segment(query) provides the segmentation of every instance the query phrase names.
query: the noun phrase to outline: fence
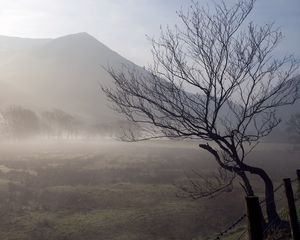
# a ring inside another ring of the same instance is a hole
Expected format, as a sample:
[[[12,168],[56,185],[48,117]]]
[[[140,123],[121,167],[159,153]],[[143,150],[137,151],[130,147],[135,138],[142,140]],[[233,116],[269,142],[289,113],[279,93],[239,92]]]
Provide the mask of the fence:
[[[288,239],[283,237],[289,235],[294,240],[300,240],[300,234],[299,225],[295,203],[300,199],[300,170],[296,170],[297,178],[292,180],[289,178],[283,179],[282,183],[274,189],[274,193],[276,193],[276,205],[280,207],[280,217],[285,221],[281,221],[279,225],[278,222],[272,221],[263,226],[262,215],[265,210],[266,204],[266,199],[261,200],[260,202],[258,196],[250,196],[246,198],[247,213],[244,214],[223,231],[212,239],[217,240],[228,239],[226,238],[230,233],[232,240],[262,240],[269,235],[274,236],[270,239]],[[246,219],[247,219],[247,227],[233,235],[234,229]],[[283,229],[290,229],[290,232],[284,232]],[[296,198],[294,195],[294,189],[297,193]],[[289,226],[280,226],[288,223]]]

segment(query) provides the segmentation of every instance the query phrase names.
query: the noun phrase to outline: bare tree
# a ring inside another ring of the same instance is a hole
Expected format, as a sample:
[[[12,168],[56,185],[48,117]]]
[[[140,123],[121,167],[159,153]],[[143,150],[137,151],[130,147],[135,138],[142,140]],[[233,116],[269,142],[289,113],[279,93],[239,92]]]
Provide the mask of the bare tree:
[[[242,180],[244,190],[247,195],[255,195],[248,174],[258,175],[264,182],[268,221],[280,220],[275,205],[272,181],[264,169],[253,166],[246,162],[247,154],[254,148],[261,138],[266,136],[281,122],[276,116],[277,108],[294,103],[299,97],[299,84],[291,79],[299,64],[293,56],[286,56],[280,59],[275,59],[271,54],[282,38],[281,31],[272,24],[257,26],[253,22],[247,23],[247,17],[253,9],[254,0],[241,0],[229,6],[225,1],[215,5],[214,10],[201,7],[199,3],[193,2],[191,7],[187,12],[179,11],[178,15],[182,24],[178,27],[162,29],[160,39],[152,39],[154,64],[149,69],[149,73],[144,73],[139,69],[134,69],[126,66],[120,71],[108,67],[108,71],[114,80],[115,88],[103,87],[104,91],[116,110],[126,115],[129,120],[143,125],[145,133],[141,139],[131,136],[133,141],[145,139],[164,137],[171,138],[190,138],[202,140],[198,147],[210,152],[220,167],[237,176]]]
[[[74,116],[62,110],[58,109],[55,109],[51,111],[47,111],[43,112],[41,116],[44,124],[44,129],[48,134],[54,134],[54,136],[59,137],[70,137],[76,133],[76,129],[79,129],[80,125],[80,121]]]
[[[5,127],[7,132],[10,137],[19,138],[25,138],[32,137],[38,134],[40,129],[40,124],[39,119],[35,112],[29,109],[27,109],[21,106],[15,105],[14,105],[7,108],[1,112],[3,118],[4,126]]]

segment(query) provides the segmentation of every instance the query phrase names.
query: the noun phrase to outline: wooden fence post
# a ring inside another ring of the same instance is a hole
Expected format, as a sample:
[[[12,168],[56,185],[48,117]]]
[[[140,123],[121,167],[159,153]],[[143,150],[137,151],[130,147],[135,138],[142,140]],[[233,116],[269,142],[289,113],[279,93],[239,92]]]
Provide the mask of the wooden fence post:
[[[298,221],[294,198],[293,191],[290,178],[285,178],[284,180],[283,178],[285,189],[286,195],[288,203],[289,210],[290,222],[292,232],[292,236],[294,240],[299,240],[300,238],[299,224]]]
[[[261,211],[258,197],[254,196],[247,196],[246,198],[247,210],[248,222],[248,226],[249,240],[263,240],[263,228],[261,222]]]

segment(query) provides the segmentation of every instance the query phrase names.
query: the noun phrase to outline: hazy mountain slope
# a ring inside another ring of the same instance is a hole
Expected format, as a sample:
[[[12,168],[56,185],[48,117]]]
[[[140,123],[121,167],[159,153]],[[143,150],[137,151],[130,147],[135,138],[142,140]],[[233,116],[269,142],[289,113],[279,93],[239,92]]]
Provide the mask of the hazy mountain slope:
[[[138,67],[104,45],[93,37],[86,33],[78,33],[54,39],[28,39],[0,36],[0,106],[12,104],[17,104],[40,110],[46,110],[58,108],[81,117],[95,123],[107,123],[116,122],[121,118],[109,108],[106,98],[100,88],[100,84],[110,84],[112,80],[103,67],[110,66],[118,70],[123,64]],[[290,115],[300,111],[300,100],[293,105],[280,110],[279,115],[283,121],[278,130],[273,134],[274,138],[282,138],[282,132],[285,132],[286,122]]]
[[[110,65],[116,69],[123,64],[132,64],[127,60],[111,50],[91,36],[85,33],[79,33],[58,38],[51,40],[44,40],[35,46],[32,44],[30,49],[15,57],[0,66],[1,75],[0,84],[10,84],[15,90],[15,92],[22,92],[19,98],[12,93],[13,99],[9,98],[7,102],[17,102],[39,108],[61,108],[67,111],[98,121],[105,121],[110,120],[115,114],[107,106],[106,100],[100,89],[100,84],[107,83],[111,81],[110,77],[102,67]],[[18,43],[8,47],[13,50],[13,46],[19,47]],[[15,42],[22,41],[16,38]],[[23,98],[25,94],[26,99]]]

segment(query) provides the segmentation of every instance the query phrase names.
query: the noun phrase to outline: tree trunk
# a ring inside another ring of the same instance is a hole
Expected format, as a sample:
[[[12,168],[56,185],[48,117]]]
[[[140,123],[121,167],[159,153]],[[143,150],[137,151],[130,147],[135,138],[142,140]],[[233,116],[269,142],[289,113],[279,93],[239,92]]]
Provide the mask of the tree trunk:
[[[237,172],[236,172],[240,177],[242,179],[243,183],[242,187],[243,187],[245,192],[247,196],[254,196],[254,192],[249,180],[244,171],[239,171]]]
[[[246,165],[244,165],[246,171],[251,172],[249,173],[257,175],[264,181],[265,189],[265,193],[266,211],[268,219],[268,222],[271,223],[281,222],[281,220],[277,212],[276,203],[275,204],[274,188],[273,183],[269,176],[268,175],[263,169]]]
[[[264,172],[258,175],[263,179],[263,180],[265,184],[265,194],[266,204],[266,208],[268,219],[269,222],[274,221],[280,221],[280,218],[277,212],[275,200],[273,183],[272,182],[268,175],[263,171]]]
[[[244,185],[242,185],[247,196],[255,196],[255,194],[252,187],[250,182],[245,172],[243,171],[239,171],[241,172],[237,172],[237,173],[241,178],[243,182]],[[261,206],[258,207],[260,207],[261,217],[261,224],[263,228],[263,230],[266,226],[266,222],[263,216],[263,212]]]
[[[239,163],[237,167],[231,167],[223,163],[220,158],[219,153],[208,144],[199,144],[199,148],[200,147],[209,152],[214,156],[218,164],[223,168],[229,171],[234,172],[240,176],[244,183],[244,187],[246,194],[250,194],[255,195],[249,180],[246,174],[246,172],[257,175],[264,181],[265,187],[265,192],[266,210],[267,214],[268,222],[276,224],[282,222],[277,212],[274,194],[274,189],[272,181],[266,172],[262,169],[257,167],[253,167],[246,164],[240,161],[235,161]]]

